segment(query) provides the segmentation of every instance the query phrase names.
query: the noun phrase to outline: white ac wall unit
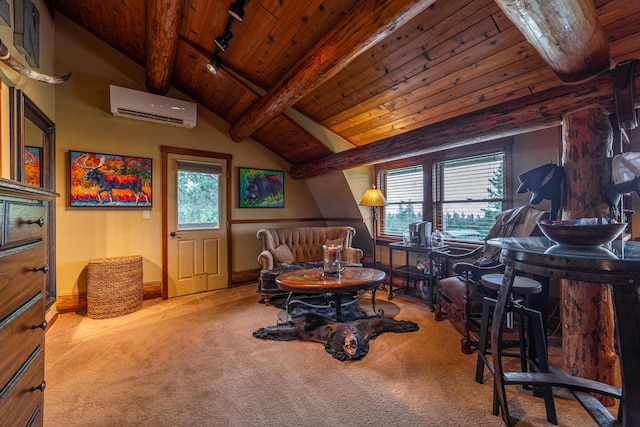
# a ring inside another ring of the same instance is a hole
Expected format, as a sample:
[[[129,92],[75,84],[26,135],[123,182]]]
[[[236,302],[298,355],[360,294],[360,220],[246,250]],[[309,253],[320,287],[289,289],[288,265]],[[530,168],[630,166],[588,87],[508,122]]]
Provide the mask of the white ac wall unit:
[[[110,97],[111,111],[112,115],[189,128],[195,128],[197,116],[197,104],[172,98],[152,94],[116,86],[110,84]]]

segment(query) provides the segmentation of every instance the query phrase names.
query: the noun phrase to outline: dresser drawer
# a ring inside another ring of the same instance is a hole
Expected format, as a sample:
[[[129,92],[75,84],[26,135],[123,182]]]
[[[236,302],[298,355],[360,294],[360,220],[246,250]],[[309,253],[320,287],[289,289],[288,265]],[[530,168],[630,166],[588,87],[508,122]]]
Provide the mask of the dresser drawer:
[[[6,216],[7,214],[7,239],[5,244],[10,245],[22,242],[43,239],[45,234],[46,228],[47,209],[45,205],[41,204],[32,204],[13,202],[7,203]]]
[[[5,251],[4,254],[0,254],[0,321],[21,306],[37,294],[44,291],[46,273],[32,270],[41,268],[45,265],[44,250],[44,244],[41,242],[26,245],[22,251]]]
[[[31,354],[39,346],[44,346],[44,331],[41,327],[47,327],[44,323],[44,300],[41,293],[30,300],[23,306],[4,320],[0,322],[0,389],[6,386],[11,378],[24,362],[27,355]]]
[[[34,417],[36,426],[42,419],[43,398],[44,394],[42,390],[34,388],[39,387],[44,383],[44,350],[39,346],[30,356],[11,381],[9,385],[0,391],[0,420],[8,426],[26,426]]]

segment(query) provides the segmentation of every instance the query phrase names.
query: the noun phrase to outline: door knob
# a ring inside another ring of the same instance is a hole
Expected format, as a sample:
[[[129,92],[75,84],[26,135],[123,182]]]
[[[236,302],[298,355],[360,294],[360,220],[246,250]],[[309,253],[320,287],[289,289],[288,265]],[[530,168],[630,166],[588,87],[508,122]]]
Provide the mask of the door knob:
[[[181,236],[174,231],[173,230],[170,234],[171,237],[174,238],[181,238]]]

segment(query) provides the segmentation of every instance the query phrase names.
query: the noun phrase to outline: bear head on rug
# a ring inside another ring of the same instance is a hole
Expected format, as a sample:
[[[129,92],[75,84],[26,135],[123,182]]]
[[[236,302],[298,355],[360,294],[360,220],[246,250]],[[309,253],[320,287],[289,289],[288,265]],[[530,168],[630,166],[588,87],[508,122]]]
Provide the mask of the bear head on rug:
[[[366,356],[369,350],[369,341],[384,332],[395,332],[399,333],[415,331],[419,329],[418,325],[414,322],[399,320],[384,316],[377,316],[367,317],[356,304],[345,319],[343,312],[344,322],[337,322],[325,313],[320,313],[309,310],[298,310],[291,314],[291,320],[285,323],[261,328],[252,333],[257,338],[285,341],[297,340],[323,343],[326,351],[339,361],[352,360],[359,360]]]

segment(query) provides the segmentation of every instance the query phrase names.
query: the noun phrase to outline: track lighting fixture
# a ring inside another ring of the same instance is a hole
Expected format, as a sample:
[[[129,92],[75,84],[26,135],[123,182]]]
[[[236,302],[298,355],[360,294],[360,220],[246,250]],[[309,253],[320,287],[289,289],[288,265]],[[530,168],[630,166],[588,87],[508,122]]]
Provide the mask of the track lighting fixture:
[[[244,9],[246,1],[244,0],[238,0],[235,2],[231,3],[230,8],[229,6],[228,12],[233,18],[239,21],[242,21],[244,17]]]
[[[216,74],[217,74],[220,69],[221,65],[221,60],[219,57],[215,56],[206,64],[208,71],[215,75]]]
[[[218,47],[223,51],[225,51],[228,47],[228,42],[232,39],[233,35],[230,30],[226,29],[223,33],[223,34],[217,37],[216,36],[215,42]]]
[[[217,46],[210,60],[206,65],[206,67],[213,75],[217,74],[220,69],[221,63],[221,59],[217,56],[220,51],[226,51],[230,40],[232,39],[233,35],[231,31],[231,27],[235,20],[242,21],[244,18],[244,8],[248,0],[236,0],[230,4],[228,10],[229,16],[225,27],[221,35],[215,38],[214,42]]]

